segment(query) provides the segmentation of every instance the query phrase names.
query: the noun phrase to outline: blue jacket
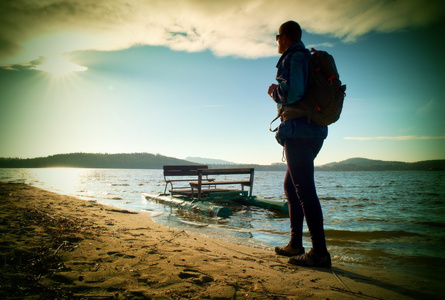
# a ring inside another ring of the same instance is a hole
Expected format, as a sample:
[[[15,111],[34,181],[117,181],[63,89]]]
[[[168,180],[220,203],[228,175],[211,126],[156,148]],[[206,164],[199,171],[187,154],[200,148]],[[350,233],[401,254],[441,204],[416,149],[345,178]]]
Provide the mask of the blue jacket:
[[[308,77],[310,52],[305,47],[302,40],[291,45],[281,56],[277,64],[277,72],[276,79],[278,83],[278,87],[274,91],[272,96],[279,108],[292,104],[302,99],[306,91]],[[327,126],[320,126],[313,123],[308,123],[306,117],[302,117],[294,120],[288,120],[280,124],[276,137],[281,145],[285,138],[320,138],[325,139],[328,133]]]
[[[310,52],[304,46],[303,42],[299,41],[291,45],[283,54],[280,58],[276,66],[277,68],[277,72],[276,79],[278,83],[278,88],[273,93],[273,99],[279,106],[287,104],[292,104],[302,99],[305,93],[306,89],[308,74]]]

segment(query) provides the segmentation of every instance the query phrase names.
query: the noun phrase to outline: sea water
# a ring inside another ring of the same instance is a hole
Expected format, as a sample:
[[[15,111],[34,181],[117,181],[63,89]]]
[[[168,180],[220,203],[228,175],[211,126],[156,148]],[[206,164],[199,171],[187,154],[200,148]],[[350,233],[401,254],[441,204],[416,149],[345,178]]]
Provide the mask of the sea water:
[[[445,172],[437,171],[388,171],[384,172],[376,171],[364,172],[353,171],[349,172],[316,172],[315,177],[317,190],[323,210],[327,244],[334,261],[350,264],[366,264],[405,271],[420,272],[425,276],[443,273],[445,268]],[[156,195],[163,192],[165,184],[161,170],[86,169],[66,168],[48,168],[44,169],[0,169],[0,181],[25,183],[48,190],[130,210],[149,212],[156,222],[179,229],[253,246],[269,248],[287,243],[289,238],[289,219],[287,215],[256,207],[239,205],[231,207],[234,214],[227,218],[212,218],[168,205],[155,203],[145,199],[141,194],[146,193]],[[276,171],[255,171],[254,194],[258,199],[284,200],[283,186],[284,172]],[[308,249],[312,246],[305,226],[304,246]]]

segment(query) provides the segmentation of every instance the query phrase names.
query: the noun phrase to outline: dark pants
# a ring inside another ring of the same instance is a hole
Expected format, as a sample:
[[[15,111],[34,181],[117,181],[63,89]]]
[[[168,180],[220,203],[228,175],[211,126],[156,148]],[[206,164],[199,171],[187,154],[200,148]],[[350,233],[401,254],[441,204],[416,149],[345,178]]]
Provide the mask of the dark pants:
[[[284,182],[284,188],[289,206],[289,214],[291,230],[291,239],[290,243],[293,248],[302,247],[303,221],[305,218],[310,234],[313,248],[316,254],[323,255],[327,253],[323,224],[323,216],[321,206],[316,191],[314,179],[314,160],[323,145],[323,139],[286,139],[284,147],[288,167]]]

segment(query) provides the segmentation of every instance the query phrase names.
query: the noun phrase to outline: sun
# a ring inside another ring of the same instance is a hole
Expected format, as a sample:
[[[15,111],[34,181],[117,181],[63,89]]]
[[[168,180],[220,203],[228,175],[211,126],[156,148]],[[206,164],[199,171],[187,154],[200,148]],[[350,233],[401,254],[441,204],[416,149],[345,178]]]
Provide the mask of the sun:
[[[88,68],[77,64],[72,62],[66,57],[62,55],[53,56],[48,58],[40,65],[36,67],[36,69],[45,72],[49,73],[55,76],[67,75],[71,73],[76,72],[86,71]]]

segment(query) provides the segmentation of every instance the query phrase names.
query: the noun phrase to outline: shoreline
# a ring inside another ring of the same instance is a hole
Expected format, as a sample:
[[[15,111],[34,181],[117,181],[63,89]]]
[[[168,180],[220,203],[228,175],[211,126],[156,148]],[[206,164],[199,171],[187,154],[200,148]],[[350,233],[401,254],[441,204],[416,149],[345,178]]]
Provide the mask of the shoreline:
[[[438,298],[441,287],[422,278],[416,278],[371,266],[351,265],[334,261],[332,271],[327,269],[295,267],[287,263],[288,258],[277,256],[271,251],[223,241],[164,226],[154,222],[147,213],[129,211],[51,192],[24,184],[0,182],[1,209],[0,214],[2,269],[0,294],[5,298],[31,296],[41,296],[49,299],[60,297],[82,299],[97,297],[104,299],[176,299],[180,298],[203,299],[328,299],[355,299],[359,298],[400,299]]]

